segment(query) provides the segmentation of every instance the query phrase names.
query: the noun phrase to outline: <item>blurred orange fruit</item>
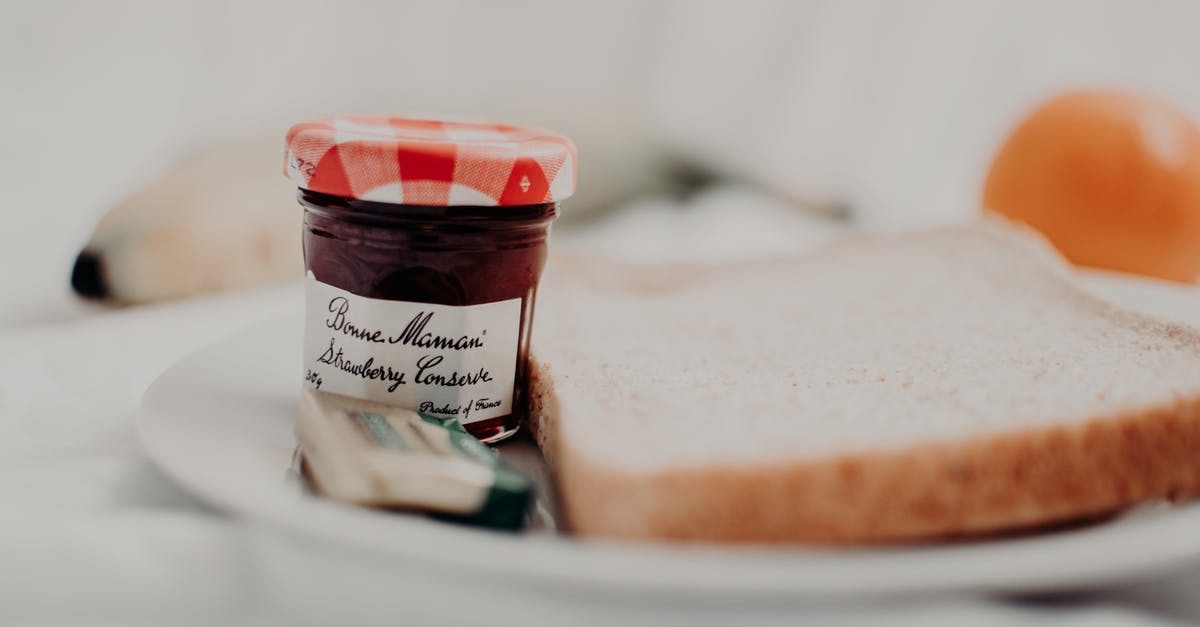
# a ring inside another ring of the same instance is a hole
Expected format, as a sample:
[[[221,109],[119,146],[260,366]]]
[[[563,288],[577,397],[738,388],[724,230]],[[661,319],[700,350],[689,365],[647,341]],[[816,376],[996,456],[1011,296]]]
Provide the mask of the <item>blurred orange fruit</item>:
[[[1081,91],[1062,94],[1040,106],[1021,122],[1003,144],[990,169],[983,191],[983,207],[1030,225],[1042,232],[1072,263],[1194,283],[1200,275],[1200,133],[1187,117],[1163,102],[1126,93],[1099,91]]]

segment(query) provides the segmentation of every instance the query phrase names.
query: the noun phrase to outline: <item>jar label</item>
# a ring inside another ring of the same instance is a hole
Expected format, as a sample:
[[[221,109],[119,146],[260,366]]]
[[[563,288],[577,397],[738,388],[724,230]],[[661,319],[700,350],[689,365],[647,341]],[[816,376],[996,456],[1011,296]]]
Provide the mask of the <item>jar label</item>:
[[[305,382],[311,388],[403,407],[439,417],[456,417],[463,425],[511,413],[517,361],[519,329],[522,304],[521,298],[479,305],[455,306],[376,299],[359,296],[319,281],[310,273],[306,283]]]

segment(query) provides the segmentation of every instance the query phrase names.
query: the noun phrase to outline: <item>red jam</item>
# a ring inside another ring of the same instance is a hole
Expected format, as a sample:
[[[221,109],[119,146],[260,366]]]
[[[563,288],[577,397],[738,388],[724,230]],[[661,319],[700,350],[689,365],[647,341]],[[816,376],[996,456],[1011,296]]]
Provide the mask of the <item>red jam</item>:
[[[318,281],[366,298],[457,306],[479,305],[520,298],[521,302],[515,381],[510,413],[463,424],[468,431],[485,442],[495,442],[514,434],[527,411],[528,353],[536,291],[546,260],[548,230],[557,213],[557,203],[505,207],[501,212],[494,207],[409,205],[359,200],[301,189],[297,196],[304,209],[303,247],[307,270]]]
[[[438,418],[455,420],[484,442],[496,442],[515,433],[527,411],[528,353],[537,286],[546,260],[547,236],[560,202],[575,191],[577,154],[571,139],[551,131],[499,123],[428,120],[389,116],[334,116],[294,124],[287,133],[284,174],[297,185],[305,216],[303,239],[306,267],[303,385],[311,389],[413,410]]]

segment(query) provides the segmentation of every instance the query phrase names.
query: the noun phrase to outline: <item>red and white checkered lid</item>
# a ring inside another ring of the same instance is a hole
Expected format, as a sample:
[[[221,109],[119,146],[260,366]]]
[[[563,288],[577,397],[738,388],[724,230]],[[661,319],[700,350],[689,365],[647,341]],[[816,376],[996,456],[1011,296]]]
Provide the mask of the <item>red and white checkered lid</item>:
[[[296,124],[288,131],[285,174],[303,189],[338,196],[389,203],[434,206],[516,206],[559,202],[575,191],[577,154],[574,144],[565,136],[538,129],[499,124],[447,122],[393,117],[337,116]]]

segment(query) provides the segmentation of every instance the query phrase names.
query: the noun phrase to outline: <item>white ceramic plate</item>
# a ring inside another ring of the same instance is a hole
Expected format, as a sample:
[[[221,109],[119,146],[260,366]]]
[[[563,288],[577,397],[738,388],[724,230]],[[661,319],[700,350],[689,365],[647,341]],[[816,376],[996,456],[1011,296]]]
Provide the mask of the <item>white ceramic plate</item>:
[[[163,374],[146,395],[137,426],[150,457],[175,480],[212,504],[323,545],[368,551],[374,558],[419,564],[549,588],[560,592],[605,590],[618,594],[720,598],[784,599],[972,590],[1014,592],[1061,590],[1116,582],[1138,576],[1160,573],[1200,557],[1200,504],[1146,507],[1104,522],[1016,537],[888,549],[836,550],[760,548],[749,549],[584,542],[545,531],[511,535],[441,523],[420,516],[375,512],[322,501],[308,495],[290,470],[293,456],[292,413],[299,382],[301,322],[298,316],[248,331],[187,358]],[[1134,307],[1200,322],[1200,293],[1193,289],[1112,275],[1088,274],[1084,282],[1094,291]],[[536,464],[536,453],[520,444],[500,447],[524,465]]]

